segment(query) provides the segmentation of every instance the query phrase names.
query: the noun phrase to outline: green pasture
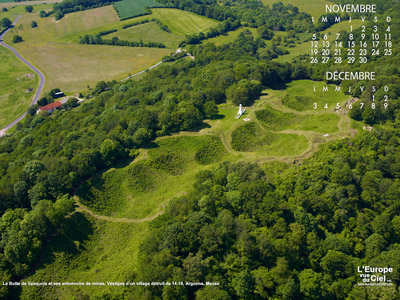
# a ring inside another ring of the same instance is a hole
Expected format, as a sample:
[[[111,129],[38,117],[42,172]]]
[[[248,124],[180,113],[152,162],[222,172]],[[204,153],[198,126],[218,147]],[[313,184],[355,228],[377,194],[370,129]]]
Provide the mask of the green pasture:
[[[152,16],[160,20],[163,24],[168,26],[171,32],[172,33],[178,35],[185,36],[189,34],[196,34],[202,32],[207,32],[209,29],[218,25],[219,21],[202,16],[189,12],[177,9],[163,8],[159,9],[152,9]]]
[[[142,15],[146,13],[146,8],[162,7],[165,6],[161,3],[154,0],[121,0],[123,1],[118,1],[114,3],[114,6],[119,15],[121,20],[123,20],[131,18]]]
[[[1,46],[0,47],[0,128],[2,128],[14,120],[26,111],[30,104],[38,84],[38,80],[37,75],[32,72],[27,66],[17,59],[11,51]],[[31,88],[34,91],[27,91]]]
[[[167,47],[173,49],[177,49],[180,43],[183,39],[183,37],[170,33],[164,31],[160,29],[158,25],[154,22],[147,23],[135,26],[120,30],[102,37],[106,39],[110,39],[114,37],[118,37],[118,39],[122,40],[135,41],[140,42],[141,40],[144,42],[154,41],[162,43]]]

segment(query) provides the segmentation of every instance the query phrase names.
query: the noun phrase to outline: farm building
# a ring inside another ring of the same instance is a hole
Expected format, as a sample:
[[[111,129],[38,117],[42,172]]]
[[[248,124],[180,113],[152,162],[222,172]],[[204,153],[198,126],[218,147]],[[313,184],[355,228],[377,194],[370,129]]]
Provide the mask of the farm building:
[[[60,91],[61,92],[56,92],[53,97],[55,99],[60,98],[65,96],[65,94],[64,93]]]
[[[61,107],[62,103],[59,101],[55,102],[54,102],[47,105],[39,108],[38,112],[42,111],[46,111],[50,114],[56,109],[62,108]]]

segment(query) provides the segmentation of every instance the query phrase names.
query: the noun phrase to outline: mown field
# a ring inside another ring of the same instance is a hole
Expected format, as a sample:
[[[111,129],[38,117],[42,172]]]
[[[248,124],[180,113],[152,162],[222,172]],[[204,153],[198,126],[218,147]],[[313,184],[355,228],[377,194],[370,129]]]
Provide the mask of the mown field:
[[[69,93],[85,90],[88,85],[93,86],[99,81],[104,80],[120,79],[142,70],[160,61],[162,57],[170,53],[170,49],[121,47],[97,45],[82,45],[74,43],[61,42],[65,37],[82,34],[87,31],[109,24],[117,24],[122,27],[118,17],[112,6],[108,6],[85,11],[68,14],[59,21],[54,21],[54,18],[39,18],[38,14],[34,13],[23,16],[19,21],[20,25],[13,29],[5,38],[6,42],[11,43],[11,39],[14,34],[20,34],[25,41],[14,45],[23,55],[40,69],[47,77],[45,91],[58,87]],[[31,28],[32,19],[38,23],[38,28]]]
[[[193,34],[203,32],[207,32],[209,29],[218,25],[219,21],[195,14],[190,12],[184,11],[177,9],[152,9],[152,16],[160,20],[163,24],[168,26],[171,32],[172,33],[178,35],[185,36],[189,34]]]
[[[37,76],[24,64],[18,60],[12,52],[4,47],[0,46],[0,128],[2,128],[24,113],[27,109],[31,101],[38,84]],[[27,92],[30,87],[35,91]]]
[[[272,7],[273,3],[281,2],[285,5],[291,4],[292,5],[298,7],[300,11],[305,12],[315,17],[319,17],[325,13],[325,5],[328,4],[332,4],[332,2],[324,0],[315,0],[311,1],[307,0],[262,0],[263,3]]]
[[[174,34],[166,32],[160,29],[158,25],[154,22],[147,23],[131,27],[124,29],[118,31],[104,36],[104,38],[109,39],[117,37],[121,40],[135,41],[140,42],[141,40],[144,42],[155,41],[163,43],[167,47],[172,49],[176,49],[181,41],[185,38],[184,37]]]
[[[165,6],[163,4],[154,0],[123,0],[114,3],[114,6],[121,20],[123,20],[131,18],[142,15],[146,13],[146,8],[161,7]]]

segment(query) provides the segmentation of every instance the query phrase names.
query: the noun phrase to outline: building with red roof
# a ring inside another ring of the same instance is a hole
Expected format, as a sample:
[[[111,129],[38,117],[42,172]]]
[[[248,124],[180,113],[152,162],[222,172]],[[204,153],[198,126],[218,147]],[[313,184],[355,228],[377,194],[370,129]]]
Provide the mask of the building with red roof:
[[[43,110],[48,112],[49,114],[53,112],[55,109],[59,109],[61,107],[62,103],[59,101],[55,101],[57,102],[54,102],[39,108],[39,111],[43,111]]]

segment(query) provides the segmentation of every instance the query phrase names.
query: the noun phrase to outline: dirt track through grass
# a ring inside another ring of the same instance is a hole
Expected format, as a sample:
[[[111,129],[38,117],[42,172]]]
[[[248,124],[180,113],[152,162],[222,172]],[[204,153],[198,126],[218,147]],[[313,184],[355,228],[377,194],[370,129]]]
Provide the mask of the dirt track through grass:
[[[153,220],[160,215],[164,213],[165,204],[161,204],[161,208],[155,215],[145,218],[140,219],[122,218],[111,217],[107,216],[101,215],[96,214],[86,207],[79,202],[76,196],[74,198],[76,209],[75,207],[75,212],[85,212],[97,219],[111,222],[126,223],[141,223]]]

